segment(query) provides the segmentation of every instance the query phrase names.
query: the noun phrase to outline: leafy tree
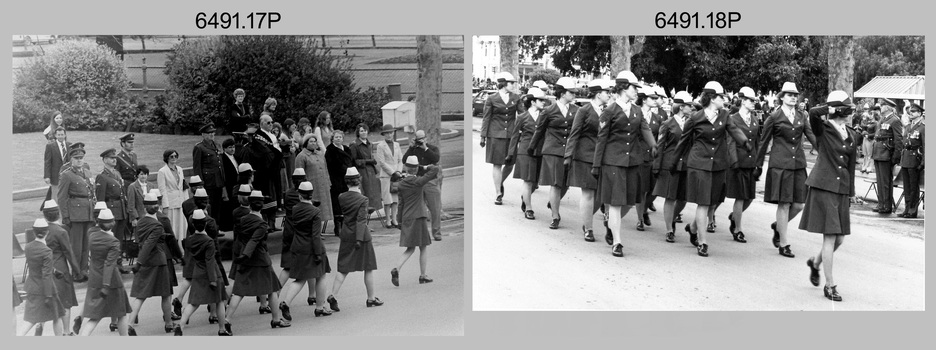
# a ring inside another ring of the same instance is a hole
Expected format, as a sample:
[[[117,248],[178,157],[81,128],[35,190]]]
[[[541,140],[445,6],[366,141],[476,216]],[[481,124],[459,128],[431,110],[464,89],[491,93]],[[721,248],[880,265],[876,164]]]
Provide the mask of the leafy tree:
[[[528,75],[531,82],[533,81],[542,80],[548,84],[555,84],[560,77],[560,73],[556,70],[552,69],[544,69],[540,68],[533,71]]]

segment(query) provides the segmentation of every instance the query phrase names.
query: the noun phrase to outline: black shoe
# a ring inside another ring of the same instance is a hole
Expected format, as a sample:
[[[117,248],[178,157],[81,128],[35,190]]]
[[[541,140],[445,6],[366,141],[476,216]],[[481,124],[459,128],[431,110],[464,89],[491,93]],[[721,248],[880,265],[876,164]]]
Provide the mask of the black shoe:
[[[332,296],[329,296],[326,300],[329,304],[329,308],[334,312],[339,312],[340,310],[338,307],[338,303],[336,299]]]
[[[872,209],[872,211],[877,213],[881,211],[881,208],[880,207],[876,207]]]
[[[260,306],[258,311],[259,311],[260,314],[272,313],[272,308],[269,306]]]
[[[137,336],[137,334],[133,326],[128,326],[128,336]]]
[[[715,232],[715,226],[714,222],[711,222],[707,225],[706,232],[713,233]]]
[[[171,311],[170,314],[170,319],[174,321],[177,321],[181,319],[181,315]]]
[[[893,212],[892,209],[883,209],[878,212],[878,213],[884,215],[888,215],[892,213]]]
[[[501,205],[503,204],[503,200],[502,202],[503,195],[501,194],[496,197],[494,204],[497,205]]]
[[[164,325],[165,333],[172,333],[174,329],[175,326],[173,325]]]
[[[216,324],[219,322],[219,318],[216,316],[209,316],[208,320],[209,324]]]
[[[645,226],[652,226],[649,218],[649,214],[648,213],[644,213],[643,216],[643,222]]]
[[[314,297],[308,297],[307,300],[308,305],[310,305],[311,306],[316,304],[316,298]]]
[[[182,313],[182,304],[178,298],[173,298],[172,303],[173,310],[172,310],[174,314],[179,315],[183,314]]]
[[[133,324],[139,324],[139,321],[138,316],[139,315],[135,316],[134,321],[133,319]]]
[[[809,258],[807,261],[807,265],[809,266],[810,270],[810,274],[809,279],[811,284],[818,287],[820,282],[820,276],[819,272],[820,272],[819,268],[814,267],[813,262],[814,264],[814,258]]]
[[[609,245],[613,245],[613,235],[610,229],[608,228],[606,228],[606,234],[605,239],[607,244]]]
[[[622,252],[623,246],[620,244],[616,244],[612,246],[612,255],[616,257],[623,257],[623,250]]]
[[[645,231],[645,229],[644,224],[642,220],[639,220],[636,226],[636,230],[639,231]]]
[[[657,210],[654,205],[653,203],[649,203],[647,207],[647,209],[653,212],[656,212]]]
[[[918,217],[918,213],[909,214],[909,213],[905,215],[904,218],[911,219],[919,218]]]
[[[733,239],[734,241],[742,243],[746,243],[747,241],[745,240],[743,232],[739,231],[732,233]]]
[[[175,336],[183,336],[183,332],[182,331],[181,326],[177,325],[173,328],[174,337]]]
[[[690,239],[690,243],[694,246],[698,247],[699,246],[698,241],[698,234],[694,233],[691,232],[691,224],[687,224],[685,228],[685,231],[690,234],[689,235]]]
[[[109,330],[112,332],[114,332],[118,330],[118,328],[117,324],[115,324],[111,323],[110,325],[109,323]]]
[[[554,218],[549,226],[550,229],[558,229],[560,220],[562,220],[559,218]]]
[[[419,279],[419,284],[422,284],[429,283],[433,282],[433,279],[429,278],[427,277],[429,276],[420,276]]]
[[[708,257],[707,246],[708,245],[704,243],[697,246],[697,251],[698,255],[704,257]]]
[[[322,309],[315,309],[314,312],[314,316],[316,317],[325,316],[329,316],[333,314],[331,313],[333,312]]]
[[[291,326],[291,324],[287,321],[283,319],[279,319],[281,320],[273,321],[271,319],[271,328],[275,329],[275,328],[279,327],[280,328],[286,328]]]
[[[728,215],[728,219],[730,223],[729,230],[730,233],[734,234],[736,228],[736,224],[734,220],[733,219],[733,213],[731,213]]]
[[[289,307],[285,302],[280,302],[279,308],[280,308],[282,315],[282,317],[288,321],[291,321],[292,319]]]
[[[83,319],[81,316],[77,316],[73,322],[73,332],[77,334],[78,333],[80,333],[80,329],[82,324]]]
[[[395,268],[394,267],[391,271],[391,281],[393,285],[398,287],[399,285],[399,277],[398,270]]]
[[[679,223],[683,223],[682,215],[681,214],[677,214],[676,218],[675,218],[674,222]]]
[[[35,330],[34,336],[41,336],[43,332],[43,323],[42,325],[41,323],[36,325]]]
[[[233,334],[232,330],[232,326],[230,322],[226,322],[224,326],[225,330],[228,334],[228,335],[232,335]]]
[[[790,248],[790,244],[782,247],[778,248],[779,252],[780,255],[791,258],[793,258],[796,256],[791,252]]]
[[[547,202],[547,209],[551,209],[551,203],[549,202]]]
[[[842,300],[841,296],[837,293],[836,286],[825,286],[824,289],[824,293],[825,297],[831,300],[838,302],[842,301]]]
[[[527,219],[531,220],[535,220],[535,216],[533,211],[531,210],[526,210],[525,213],[524,217]]]
[[[587,242],[595,242],[595,238],[592,230],[586,230],[584,226],[583,225],[584,239]]]
[[[522,196],[521,198],[521,211],[525,213],[526,211],[526,205],[525,200],[524,202]]]
[[[671,231],[666,233],[666,239],[665,237],[666,242],[673,243],[675,243],[675,237],[674,232]]]
[[[232,332],[231,334],[230,331],[224,330],[226,331],[220,331],[219,329],[218,334],[218,336],[232,336]]]
[[[380,299],[375,297],[373,300],[367,300],[366,302],[366,306],[369,307],[373,307],[380,306],[384,304]]]
[[[772,241],[775,248],[779,248],[781,246],[779,245],[780,239],[779,233],[777,230],[777,226],[776,222],[771,223],[771,228],[773,231],[773,236]]]

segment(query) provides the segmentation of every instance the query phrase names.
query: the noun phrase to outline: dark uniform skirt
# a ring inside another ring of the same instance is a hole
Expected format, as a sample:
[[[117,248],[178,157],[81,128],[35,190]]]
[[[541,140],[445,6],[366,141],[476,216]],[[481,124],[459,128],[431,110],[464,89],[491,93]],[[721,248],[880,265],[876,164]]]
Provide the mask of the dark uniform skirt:
[[[638,191],[642,193],[652,192],[655,182],[652,172],[652,163],[644,163],[639,166],[639,175],[640,181],[639,186],[640,186]]]
[[[132,311],[126,291],[123,286],[116,288],[110,288],[108,296],[102,299],[99,295],[100,288],[88,288],[84,305],[82,316],[93,320],[97,320],[108,317],[121,317],[128,314]]]
[[[411,219],[403,219],[402,228],[400,238],[400,247],[410,248],[430,245],[432,241],[432,238],[426,224],[426,218],[422,217],[421,218]]]
[[[599,183],[599,198],[601,203],[610,205],[619,206],[625,205],[630,206],[643,201],[638,195],[638,189],[640,181],[639,176],[639,166],[621,167],[610,165],[602,165]]]
[[[726,194],[725,188],[726,182],[726,170],[716,171],[710,171],[688,168],[687,172],[686,187],[686,201],[700,205],[711,206],[723,202]]]
[[[850,227],[849,196],[844,194],[835,193],[812,187],[808,187],[804,209],[802,213],[799,228],[811,232],[836,235],[850,235]]]
[[[376,258],[372,242],[363,242],[360,249],[354,249],[355,243],[351,242],[341,241],[339,248],[338,262],[338,272],[343,273],[348,273],[358,271],[362,271],[377,270]]]
[[[523,181],[537,183],[539,175],[539,170],[541,161],[541,157],[534,157],[524,154],[518,154],[515,166],[514,167],[514,173],[513,177],[517,179],[522,179]]]
[[[509,139],[503,138],[486,138],[486,162],[495,165],[505,165],[505,159],[507,155]]]
[[[658,176],[652,195],[661,197],[666,199],[686,201],[686,171],[680,171],[674,172],[667,170],[661,170]]]
[[[231,294],[241,296],[257,296],[270,294],[279,291],[282,286],[279,281],[278,277],[271,266],[249,266],[239,265],[235,280]]]
[[[78,305],[75,291],[73,283],[73,278],[70,274],[66,273],[64,277],[60,279],[55,278],[53,280],[59,300],[62,302],[63,307],[70,308]],[[68,271],[59,267],[55,267],[60,271]]]
[[[322,277],[331,271],[330,264],[326,255],[321,256],[322,260],[318,265],[314,261],[314,255],[294,254],[293,259],[293,264],[289,272],[289,278],[300,280],[305,280]]]
[[[189,296],[188,303],[192,305],[202,305],[218,303],[228,300],[228,296],[224,284],[224,279],[219,275],[216,282],[217,286],[214,290],[210,286],[210,281],[206,278],[195,278],[191,280],[191,288],[189,292]]]
[[[172,287],[170,283],[170,275],[174,275],[174,271],[170,272],[167,266],[142,266],[138,272],[134,275],[130,296],[139,299],[144,299],[155,296],[167,296],[172,295]]]
[[[583,189],[598,190],[598,181],[591,173],[592,163],[578,160],[573,160],[569,172],[567,181],[569,186],[576,187]]]
[[[746,169],[738,168],[733,168],[727,170],[727,197],[730,198],[745,200],[753,200],[756,196],[756,186],[753,174],[754,170],[753,168]]]
[[[548,186],[567,187],[566,178],[567,172],[563,162],[563,157],[552,155],[543,155],[542,158],[541,170],[540,174],[539,185]]]
[[[28,294],[26,297],[24,309],[24,321],[32,323],[40,323],[55,320],[65,315],[65,309],[60,300],[56,297],[51,298],[51,304],[45,304],[46,297],[43,295],[36,295]]]
[[[806,199],[806,184],[807,174],[805,169],[785,169],[769,168],[766,176],[764,202],[776,204],[779,203],[805,203]]]

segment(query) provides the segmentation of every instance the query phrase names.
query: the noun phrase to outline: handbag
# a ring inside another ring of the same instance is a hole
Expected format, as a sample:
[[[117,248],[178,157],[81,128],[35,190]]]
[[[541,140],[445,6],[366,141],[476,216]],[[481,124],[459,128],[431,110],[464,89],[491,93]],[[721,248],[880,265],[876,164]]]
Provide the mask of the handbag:
[[[139,243],[131,239],[126,239],[121,241],[121,251],[123,251],[126,258],[130,259],[134,259],[138,257],[140,249]]]
[[[391,182],[390,185],[390,193],[391,193],[395,194],[399,192],[399,181],[395,181],[397,182]]]

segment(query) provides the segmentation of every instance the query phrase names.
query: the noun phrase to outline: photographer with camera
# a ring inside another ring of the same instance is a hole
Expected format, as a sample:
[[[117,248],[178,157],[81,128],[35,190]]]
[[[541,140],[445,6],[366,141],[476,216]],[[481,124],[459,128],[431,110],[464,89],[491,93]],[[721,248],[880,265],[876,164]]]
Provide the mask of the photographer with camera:
[[[408,148],[402,159],[407,159],[411,156],[416,156],[421,167],[415,175],[422,176],[428,172],[427,166],[432,165],[438,166],[440,159],[440,153],[437,146],[426,143],[426,134],[424,130],[417,130],[413,136],[413,142],[412,146]],[[441,189],[443,176],[441,170],[438,176],[427,183],[423,189],[424,197],[431,216],[431,230],[434,241],[441,241]]]

